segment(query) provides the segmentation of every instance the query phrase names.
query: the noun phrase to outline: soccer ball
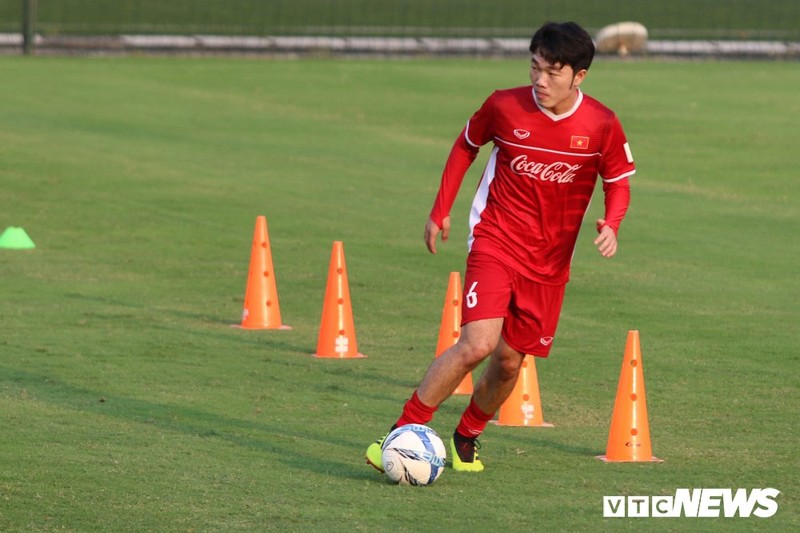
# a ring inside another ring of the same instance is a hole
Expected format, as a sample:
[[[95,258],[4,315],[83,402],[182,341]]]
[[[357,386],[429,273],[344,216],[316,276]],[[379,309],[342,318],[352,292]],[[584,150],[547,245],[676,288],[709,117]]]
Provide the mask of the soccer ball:
[[[424,486],[433,483],[441,474],[445,466],[446,452],[443,442],[433,429],[423,425],[409,424],[396,429],[387,436],[382,445],[382,463],[386,474],[392,481],[402,485]]]

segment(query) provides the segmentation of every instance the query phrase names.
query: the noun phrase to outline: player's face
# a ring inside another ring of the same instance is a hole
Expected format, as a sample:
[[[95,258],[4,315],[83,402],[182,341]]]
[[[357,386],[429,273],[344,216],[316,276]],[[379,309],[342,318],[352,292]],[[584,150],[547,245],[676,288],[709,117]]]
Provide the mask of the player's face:
[[[576,101],[578,94],[577,88],[585,77],[586,69],[581,70],[575,73],[570,65],[551,64],[537,54],[532,55],[530,76],[538,103],[546,109],[557,115],[569,111]]]

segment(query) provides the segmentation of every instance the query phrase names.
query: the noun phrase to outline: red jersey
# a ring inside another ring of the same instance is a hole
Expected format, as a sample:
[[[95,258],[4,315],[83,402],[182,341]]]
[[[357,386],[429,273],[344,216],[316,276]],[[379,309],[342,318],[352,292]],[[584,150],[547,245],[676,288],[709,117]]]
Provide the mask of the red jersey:
[[[568,282],[570,265],[579,230],[593,193],[598,174],[602,177],[606,201],[606,222],[616,232],[628,206],[629,198],[628,177],[635,173],[633,159],[621,124],[613,112],[596,100],[580,92],[573,108],[564,114],[556,115],[538,106],[531,85],[494,92],[471,118],[454,145],[445,167],[440,188],[430,216],[439,227],[450,211],[469,165],[474,161],[480,147],[492,141],[494,146],[473,201],[470,216],[469,250],[492,253],[527,277],[544,284],[561,284]]]

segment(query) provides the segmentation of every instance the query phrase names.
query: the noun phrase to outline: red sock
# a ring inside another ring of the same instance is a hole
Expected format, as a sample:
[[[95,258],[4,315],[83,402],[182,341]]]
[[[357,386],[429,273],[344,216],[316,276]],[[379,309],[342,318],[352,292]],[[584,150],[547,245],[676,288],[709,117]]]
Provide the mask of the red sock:
[[[485,413],[478,407],[473,398],[471,398],[470,403],[463,413],[459,424],[456,429],[456,432],[465,437],[471,438],[475,438],[479,436],[485,428],[488,422],[494,417],[494,413],[491,414]]]
[[[432,407],[428,406],[421,402],[415,390],[411,398],[405,404],[401,415],[396,424],[396,428],[408,424],[426,424],[432,419],[435,412],[439,406]]]

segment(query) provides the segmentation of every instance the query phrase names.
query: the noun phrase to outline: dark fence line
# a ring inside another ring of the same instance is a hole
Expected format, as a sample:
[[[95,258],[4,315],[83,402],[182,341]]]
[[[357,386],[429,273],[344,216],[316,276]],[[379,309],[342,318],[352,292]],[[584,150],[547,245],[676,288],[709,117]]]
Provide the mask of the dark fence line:
[[[783,40],[800,41],[800,0],[494,0],[299,0],[2,0],[0,4],[0,32],[10,33],[20,31],[26,12],[31,13],[36,32],[46,36],[68,35],[165,34],[184,35],[201,34],[258,36],[281,35],[320,35],[350,37],[365,36],[394,37],[523,38],[546,20],[574,20],[593,30],[621,21],[635,21],[646,25],[653,39]]]
[[[594,34],[607,25],[623,21],[636,21],[646,26],[651,42],[645,53],[688,55],[733,53],[748,56],[794,57],[800,37],[800,0],[492,0],[294,0],[65,0],[0,0],[0,32],[7,43],[19,32],[23,53],[76,53],[94,50],[110,52],[137,51],[171,51],[263,53],[347,53],[507,55],[516,53],[515,39],[528,39],[533,29],[546,20],[576,20]],[[8,46],[0,42],[0,48],[8,52]]]
[[[252,55],[286,57],[312,56],[323,57],[391,56],[402,57],[460,56],[465,57],[522,57],[528,55],[528,38],[426,38],[358,37],[272,36],[263,37],[198,35],[168,35],[60,36],[48,37],[37,35],[35,39],[35,53],[45,55],[113,55],[136,54],[231,55]],[[800,59],[800,42],[768,41],[725,41],[649,40],[642,50],[631,55],[641,57],[789,59],[794,60]],[[13,53],[21,49],[24,40],[20,34],[0,34],[0,52]]]

